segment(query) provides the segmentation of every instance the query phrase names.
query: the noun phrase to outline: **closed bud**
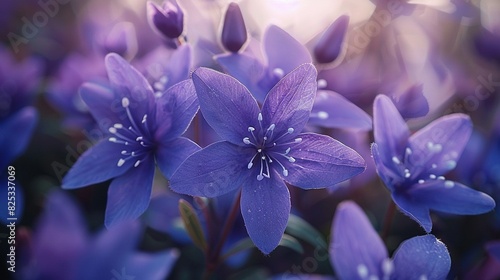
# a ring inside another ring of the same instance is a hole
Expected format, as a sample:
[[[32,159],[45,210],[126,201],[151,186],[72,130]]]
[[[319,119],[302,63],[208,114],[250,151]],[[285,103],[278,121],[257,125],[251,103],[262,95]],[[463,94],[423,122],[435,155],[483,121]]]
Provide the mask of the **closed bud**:
[[[171,39],[177,38],[182,34],[183,30],[183,22],[184,16],[183,12],[180,7],[175,0],[170,1],[165,1],[161,7],[152,2],[148,2],[148,18],[151,26],[165,36]]]
[[[333,22],[324,33],[319,40],[316,45],[314,49],[314,55],[317,62],[322,63],[329,63],[334,61],[339,55],[341,51],[342,45],[349,22],[349,16],[343,15]]]
[[[246,28],[243,17],[241,11],[239,7],[236,3],[230,3],[226,12],[223,25],[221,40],[224,48],[233,53],[238,52],[247,40],[247,33]]]

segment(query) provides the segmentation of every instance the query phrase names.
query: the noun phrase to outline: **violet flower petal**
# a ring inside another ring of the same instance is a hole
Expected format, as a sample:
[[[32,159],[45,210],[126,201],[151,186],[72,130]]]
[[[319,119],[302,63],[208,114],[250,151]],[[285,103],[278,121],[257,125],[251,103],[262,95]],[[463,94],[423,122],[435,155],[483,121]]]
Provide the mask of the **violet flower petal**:
[[[239,53],[237,54],[225,54],[214,56],[215,60],[221,65],[225,72],[226,72],[235,78],[247,87],[252,94],[258,101],[262,103],[267,95],[267,91],[260,89],[262,88],[258,85],[260,79],[264,74],[266,70],[264,64],[256,58],[245,53]]]
[[[188,157],[172,176],[170,180],[170,188],[177,193],[187,194],[192,196],[215,197],[219,196],[241,187],[241,183],[245,178],[244,174],[250,174],[247,167],[249,159],[253,157],[254,151],[250,148],[243,148],[230,143],[226,141],[221,141],[210,145]]]
[[[337,276],[341,279],[366,279],[371,275],[378,276],[382,275],[381,266],[384,260],[388,259],[388,252],[383,242],[373,228],[370,222],[360,207],[352,201],[345,201],[338,205],[334,218],[331,231],[332,233],[332,240],[329,250],[332,264],[335,269]]]
[[[157,126],[155,136],[156,141],[161,142],[170,141],[178,137],[186,131],[199,108],[198,100],[192,80],[186,80],[172,86],[157,99],[156,120]]]
[[[289,192],[287,187],[275,171],[271,173],[270,178],[258,181],[253,176],[249,176],[243,186],[241,196],[241,212],[249,235],[252,240],[259,250],[266,254],[272,252],[278,245],[282,237],[287,224],[291,205]]]
[[[427,233],[431,232],[432,226],[432,221],[430,217],[429,209],[426,205],[416,204],[412,197],[404,193],[393,192],[391,197],[400,210],[402,212],[414,220],[422,226]]]
[[[384,95],[379,95],[375,98],[374,105],[374,133],[375,141],[378,145],[382,161],[386,167],[395,170],[396,174],[398,169],[396,165],[393,161],[392,157],[396,155],[402,155],[404,154],[409,136],[409,130],[405,122],[396,108],[390,99],[390,98]]]
[[[118,166],[119,155],[123,149],[122,145],[110,142],[106,138],[82,154],[63,179],[62,184],[62,189],[74,189],[102,182],[121,175],[125,173],[133,165],[134,161],[125,161],[122,166]]]
[[[271,25],[265,32],[263,40],[263,46],[268,62],[268,67],[272,72],[276,69],[281,69],[285,75],[290,72],[298,66],[305,63],[311,63],[312,60],[308,50],[299,42],[285,31],[275,25]]]
[[[242,139],[247,136],[249,126],[257,127],[258,123],[257,117],[260,111],[256,101],[244,86],[235,79],[225,74],[206,68],[199,68],[193,74],[193,80],[200,104],[201,111],[209,124],[222,138],[237,145],[244,145]]]
[[[484,193],[472,189],[459,183],[448,180],[436,180],[434,181],[428,181],[415,187],[408,191],[408,195],[410,195],[415,202],[423,204],[427,208],[446,213],[465,215],[472,215],[485,213],[491,211],[495,206],[495,202],[491,197]]]
[[[30,141],[38,119],[38,113],[34,107],[29,106],[24,108],[13,114],[7,119],[0,123],[0,131],[3,131],[0,135],[0,149],[1,153],[0,162],[0,168],[4,168],[13,160],[21,154],[26,148]]]
[[[446,246],[433,235],[427,235],[414,237],[403,242],[398,248],[394,254],[393,260],[394,264],[394,270],[391,279],[402,279],[417,280],[421,279],[436,280],[445,279],[450,270],[451,264],[451,260]]]
[[[119,97],[127,97],[134,106],[132,111],[137,121],[145,115],[151,112],[155,105],[154,102],[154,95],[151,87],[144,76],[121,57],[114,53],[110,53],[105,58],[105,62],[109,80],[113,88],[122,96]]]
[[[177,168],[191,155],[201,149],[200,147],[190,139],[182,137],[180,137],[168,142],[164,142],[159,145],[156,152],[156,156],[157,164],[161,171],[165,177],[170,178]]]
[[[141,161],[139,165],[130,168],[128,172],[114,179],[111,183],[108,190],[108,196],[105,217],[105,224],[108,228],[117,223],[138,218],[147,208],[149,204],[155,168],[154,160],[152,156],[148,156]]]
[[[418,131],[410,137],[409,142],[413,153],[411,157],[412,173],[425,177],[431,173],[438,176],[446,173],[455,168],[456,164],[472,133],[472,123],[469,117],[463,114],[454,114],[442,117],[432,122],[422,129]]]
[[[368,131],[372,129],[372,119],[367,113],[344,97],[340,94],[333,91],[325,90],[319,90],[317,93],[308,123],[314,125],[329,128],[334,128],[351,129],[363,131]]]
[[[334,185],[350,178],[364,171],[366,166],[363,158],[355,151],[336,140],[330,137],[323,135],[311,133],[304,133],[298,135],[303,141],[292,146],[289,155],[295,159],[295,163],[286,162],[286,166],[288,170],[288,176],[282,178],[291,184],[304,189],[322,188]]]
[[[275,131],[287,131],[290,127],[294,130],[286,136],[290,140],[300,133],[307,122],[313,105],[317,87],[316,78],[318,73],[312,64],[303,64],[298,67],[281,79],[271,90],[268,94],[262,107],[262,114],[264,127],[268,127],[272,124],[276,125]]]

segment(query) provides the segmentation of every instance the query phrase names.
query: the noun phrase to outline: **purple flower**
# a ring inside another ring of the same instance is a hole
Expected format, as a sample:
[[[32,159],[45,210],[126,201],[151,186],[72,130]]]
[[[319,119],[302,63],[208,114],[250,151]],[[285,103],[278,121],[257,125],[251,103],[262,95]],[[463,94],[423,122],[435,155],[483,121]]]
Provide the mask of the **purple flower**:
[[[342,49],[342,45],[347,29],[349,22],[349,16],[343,15],[334,21],[327,29],[315,45],[313,53],[317,62],[322,63],[329,63],[335,61],[339,55]]]
[[[224,47],[229,51],[234,53],[238,52],[247,40],[247,32],[242,14],[240,9],[237,3],[230,3],[228,7],[224,18],[224,22],[221,37],[221,41]]]
[[[89,112],[88,108],[81,98],[78,92],[79,87],[85,82],[106,83],[106,72],[102,55],[88,55],[86,56],[76,53],[68,55],[60,67],[57,73],[53,78],[48,87],[47,96],[48,101],[65,115],[64,126],[74,128],[93,128],[96,123]]]
[[[150,52],[146,56],[142,58],[135,64],[137,68],[146,78],[155,92],[155,95],[161,95],[164,90],[181,81],[189,78],[189,74],[192,58],[190,45],[185,44],[175,49],[171,49],[161,46]]]
[[[371,225],[369,220],[358,205],[351,201],[344,201],[337,208],[332,226],[330,250],[331,261],[337,276],[341,279],[429,279],[445,279],[450,269],[451,260],[446,246],[432,235],[417,236],[404,241],[395,252],[391,260],[388,256],[388,252],[383,242]]]
[[[151,27],[159,32],[163,35],[170,39],[178,38],[182,34],[184,26],[184,14],[182,10],[175,0],[170,1],[166,0],[160,8],[155,2],[148,1],[148,18],[150,22]]]
[[[95,84],[84,84],[80,91],[82,98],[107,137],[82,155],[64,178],[62,188],[73,189],[113,179],[109,188],[105,222],[107,226],[125,219],[136,218],[144,212],[149,203],[155,167],[155,162],[166,177],[170,177],[184,159],[200,148],[190,140],[179,136],[185,131],[198,109],[198,103],[192,81],[186,80],[171,87],[156,99],[151,87],[143,76],[118,55],[112,53],[106,57],[106,66],[112,89]]]
[[[365,167],[364,161],[354,150],[327,136],[311,133],[301,133],[309,117],[316,91],[316,69],[310,64],[304,64],[289,73],[269,92],[261,108],[248,90],[235,79],[227,75],[205,68],[200,68],[193,73],[193,80],[200,103],[201,110],[207,121],[224,141],[217,142],[190,156],[179,168],[170,180],[170,186],[174,191],[195,196],[216,197],[241,187],[241,211],[249,236],[260,250],[267,254],[276,248],[285,229],[290,211],[290,195],[284,181],[304,189],[314,189],[328,187],[361,173]]]
[[[165,279],[179,255],[176,249],[151,254],[137,252],[135,248],[140,240],[141,234],[141,228],[137,222],[125,222],[103,231],[94,236],[89,235],[84,225],[84,221],[78,209],[67,195],[59,191],[50,194],[47,199],[45,210],[40,217],[37,223],[30,246],[22,256],[19,274],[19,279],[27,280],[36,279],[110,279],[125,274],[138,279]]]
[[[391,193],[394,201],[401,211],[416,221],[429,233],[432,228],[432,223],[429,213],[430,209],[446,213],[468,215],[485,213],[494,208],[495,204],[494,200],[486,194],[474,190],[457,182],[446,179],[443,175],[454,168],[468,140],[472,130],[472,124],[469,117],[463,114],[453,114],[439,118],[411,136],[408,128],[395,106],[388,97],[379,94],[374,101],[374,132],[375,142],[372,146],[372,153],[378,173]]]

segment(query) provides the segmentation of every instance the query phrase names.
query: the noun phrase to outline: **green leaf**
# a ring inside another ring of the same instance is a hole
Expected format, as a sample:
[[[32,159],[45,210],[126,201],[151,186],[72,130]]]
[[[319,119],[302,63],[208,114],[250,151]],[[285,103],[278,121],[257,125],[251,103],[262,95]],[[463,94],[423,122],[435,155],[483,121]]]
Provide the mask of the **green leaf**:
[[[249,249],[255,247],[254,242],[253,244],[252,240],[248,237],[241,240],[231,247],[221,258],[222,262],[231,256],[236,254],[247,249]]]
[[[179,211],[184,224],[184,226],[194,244],[205,252],[206,252],[207,248],[206,240],[199,220],[194,209],[190,203],[180,198],[179,203]]]
[[[303,219],[295,215],[291,214],[289,218],[287,226],[285,230],[289,234],[299,238],[309,243],[314,246],[318,246],[322,248],[327,248],[327,245],[321,234],[313,227]]]
[[[299,241],[290,235],[284,234],[278,246],[281,246],[289,248],[301,254],[303,253],[303,248]]]
[[[243,239],[238,242],[227,251],[221,258],[222,262],[231,256],[248,249],[256,247],[251,239],[248,237]],[[286,234],[284,234],[278,246],[283,246],[291,249],[301,254],[303,253],[303,249],[301,245],[298,240],[291,236]]]

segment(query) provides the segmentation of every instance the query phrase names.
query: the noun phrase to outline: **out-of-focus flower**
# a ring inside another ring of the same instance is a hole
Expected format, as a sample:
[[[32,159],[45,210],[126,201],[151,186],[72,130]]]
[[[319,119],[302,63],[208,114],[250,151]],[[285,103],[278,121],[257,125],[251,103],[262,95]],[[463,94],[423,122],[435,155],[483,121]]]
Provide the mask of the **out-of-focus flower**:
[[[108,200],[105,219],[105,224],[109,226],[122,220],[136,218],[145,211],[149,203],[156,164],[168,179],[186,157],[200,148],[190,140],[179,136],[185,131],[198,109],[198,102],[191,79],[181,82],[167,89],[160,97],[156,98],[148,82],[140,73],[117,54],[109,54],[105,61],[111,86],[110,88],[95,84],[84,84],[81,89],[82,98],[107,137],[83,154],[63,179],[62,188],[73,189],[113,179],[108,192]]]
[[[125,274],[138,279],[164,279],[169,273],[178,256],[178,252],[174,249],[151,254],[135,251],[141,236],[141,228],[137,222],[126,222],[118,224],[108,230],[104,230],[94,236],[90,236],[85,228],[83,219],[78,209],[67,195],[59,191],[50,194],[46,200],[45,209],[40,217],[28,246],[24,248],[26,253],[21,259],[20,271],[16,273],[17,279],[27,280],[38,279],[109,279]]]
[[[278,82],[274,88],[268,93],[261,110],[249,91],[234,78],[206,68],[200,68],[194,72],[193,79],[200,103],[201,110],[210,125],[224,140],[213,144],[194,154],[187,159],[171,178],[170,186],[174,191],[195,196],[217,197],[241,187],[241,210],[249,236],[260,250],[267,254],[276,248],[284,232],[290,211],[290,195],[283,179],[293,185],[306,189],[312,189],[328,187],[357,175],[365,169],[364,160],[352,149],[329,137],[312,133],[301,133],[309,117],[316,91],[316,69],[310,64],[304,64],[295,69]]]
[[[157,31],[161,34],[169,39],[175,39],[181,36],[183,32],[184,24],[184,14],[182,10],[178,4],[176,0],[165,0],[161,7],[152,1],[148,1],[148,19],[152,28]]]
[[[228,7],[225,15],[224,20],[221,37],[221,41],[223,46],[230,52],[235,53],[240,50],[247,40],[247,32],[242,14],[238,4],[234,3],[230,3]]]
[[[479,192],[459,183],[446,179],[443,175],[455,168],[457,162],[468,140],[472,130],[472,124],[468,116],[461,114],[455,114],[439,118],[411,136],[408,127],[392,102],[388,97],[379,94],[374,103],[374,132],[375,142],[372,146],[372,153],[378,173],[387,188],[391,192],[392,198],[401,211],[416,221],[429,233],[432,228],[432,223],[429,213],[429,209],[452,214],[470,215],[486,213],[495,207],[495,201],[486,194]]]
[[[152,87],[156,95],[159,96],[167,89],[180,81],[188,79],[191,66],[192,57],[191,52],[191,45],[185,44],[175,49],[169,49],[161,46],[154,50],[144,57],[137,61],[135,64],[137,68],[146,78]]]
[[[46,96],[49,102],[64,114],[64,119],[63,126],[70,128],[89,128],[95,126],[95,121],[92,117],[87,106],[83,101],[77,91],[83,83],[88,82],[99,83],[103,85],[107,83],[105,66],[103,57],[100,55],[92,55],[86,56],[76,53],[66,56],[56,75],[53,76],[48,87]]]
[[[332,226],[330,252],[331,262],[339,279],[392,279],[396,280],[401,279],[445,279],[450,269],[451,260],[446,246],[433,235],[417,236],[404,241],[395,252],[392,259],[388,257],[388,252],[383,242],[360,207],[352,201],[344,201],[337,208]]]
[[[302,64],[312,62],[311,57],[307,49],[290,35],[279,27],[272,25],[265,31],[262,43],[262,55],[259,49],[249,48],[245,52],[238,54],[228,54],[218,55],[214,58],[221,65],[225,71],[245,85],[259,102],[263,102],[269,90],[275,86],[278,81],[297,67]]]
[[[321,37],[314,48],[313,53],[316,61],[320,63],[329,63],[335,61],[339,55],[342,49],[342,46],[349,22],[349,16],[343,15],[334,21],[328,28]]]

